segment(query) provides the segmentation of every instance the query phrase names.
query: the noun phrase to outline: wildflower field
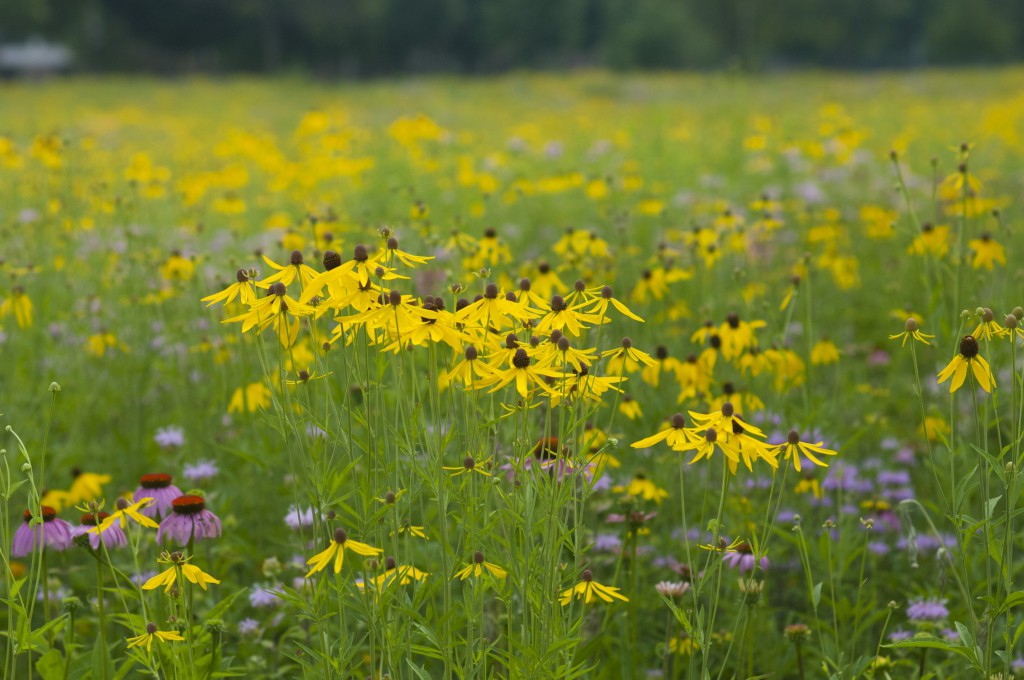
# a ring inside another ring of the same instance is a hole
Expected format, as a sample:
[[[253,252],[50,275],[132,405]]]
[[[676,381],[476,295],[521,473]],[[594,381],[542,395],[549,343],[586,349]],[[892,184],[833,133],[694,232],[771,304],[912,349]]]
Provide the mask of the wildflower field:
[[[4,678],[713,678],[1024,678],[1024,559],[1021,508],[1024,421],[1022,216],[1024,141],[1024,70],[861,75],[513,75],[486,80],[430,79],[330,85],[294,80],[76,80],[0,85],[0,635]]]

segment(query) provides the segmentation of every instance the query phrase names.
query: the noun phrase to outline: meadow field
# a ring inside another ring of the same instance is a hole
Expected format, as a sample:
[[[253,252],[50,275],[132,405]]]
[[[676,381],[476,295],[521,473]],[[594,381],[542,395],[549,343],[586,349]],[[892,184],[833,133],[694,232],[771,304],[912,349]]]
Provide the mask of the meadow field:
[[[1024,69],[861,74],[700,75],[516,74],[483,80],[435,77],[347,84],[283,79],[76,79],[0,84],[0,635],[4,678],[661,678],[1024,678],[1024,552],[1020,502],[1024,459],[1024,278],[1021,203],[1024,192]]]

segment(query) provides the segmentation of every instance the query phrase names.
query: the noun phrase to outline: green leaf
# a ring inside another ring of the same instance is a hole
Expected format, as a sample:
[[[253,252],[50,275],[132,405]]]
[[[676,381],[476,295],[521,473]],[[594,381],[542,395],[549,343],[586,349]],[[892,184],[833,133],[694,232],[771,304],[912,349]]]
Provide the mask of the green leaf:
[[[823,582],[819,582],[814,586],[812,594],[812,603],[815,610],[818,608],[821,598],[821,594]]]
[[[50,649],[35,662],[35,670],[43,680],[57,680],[64,678],[64,659],[61,653],[55,649]]]
[[[963,645],[969,647],[975,647],[974,639],[969,630],[965,625],[957,621],[954,624]]]

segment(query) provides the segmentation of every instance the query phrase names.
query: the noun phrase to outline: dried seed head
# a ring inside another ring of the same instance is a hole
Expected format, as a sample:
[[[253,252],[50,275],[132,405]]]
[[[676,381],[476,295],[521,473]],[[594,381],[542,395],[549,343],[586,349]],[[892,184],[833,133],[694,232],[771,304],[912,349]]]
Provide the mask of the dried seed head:
[[[632,348],[632,342],[630,338],[625,336],[622,340],[621,345],[623,348],[628,349]]]
[[[397,306],[401,304],[401,295],[397,290],[392,290],[389,294],[389,303],[394,306]]]
[[[498,286],[493,283],[488,283],[485,288],[484,297],[488,299],[496,299],[498,295],[499,291]]]
[[[120,496],[115,502],[115,506],[118,511],[123,511],[128,508],[130,504],[129,504],[128,500]]]
[[[1006,328],[1011,330],[1016,329],[1018,325],[1018,321],[1017,317],[1012,314],[1010,314],[1005,317],[1004,324]]]
[[[562,311],[566,309],[565,301],[560,295],[554,295],[551,300],[551,310],[554,312],[558,312]]]
[[[343,528],[337,528],[334,532],[334,541],[340,545],[343,545],[347,540],[347,534]]]
[[[589,582],[593,580],[593,575],[591,570],[587,569],[582,572],[581,577],[583,581]]]
[[[396,500],[396,496],[394,492],[389,490],[385,495],[385,502],[390,505],[394,504]]]
[[[787,438],[788,443],[792,445],[796,445],[800,443],[800,436],[798,432],[794,429],[789,431]]]
[[[686,424],[685,417],[680,413],[676,413],[671,420],[671,424],[674,429],[683,429]]]
[[[584,292],[586,289],[586,283],[581,279],[577,279],[574,284],[574,290],[577,292]]]
[[[657,359],[662,361],[668,358],[668,351],[666,347],[662,345],[657,346],[655,351],[655,355]]]
[[[397,238],[393,237],[389,237],[387,241],[387,249],[392,250],[397,250],[399,245]]]
[[[388,556],[385,561],[385,570],[394,570],[396,567],[396,559],[392,556]]]
[[[282,282],[278,281],[273,283],[272,283],[268,289],[268,294],[279,296],[284,296],[287,292],[287,288]]]
[[[473,470],[475,467],[475,460],[471,456],[467,456],[463,461],[463,465],[466,470]]]
[[[991,309],[986,307],[982,309],[981,317],[984,323],[988,323],[994,321],[994,314]]]
[[[516,349],[519,345],[517,334],[511,333],[506,337],[505,344],[507,349]]]
[[[146,633],[149,635],[153,635],[158,631],[158,627],[154,622],[149,622],[146,626]]]
[[[298,266],[303,264],[303,254],[298,250],[294,250],[291,255],[290,261],[292,265]]]
[[[354,247],[353,254],[353,259],[358,262],[364,262],[368,260],[368,252],[366,246],[362,244],[358,244]]]
[[[911,333],[918,331],[918,324],[914,318],[908,318],[905,323],[905,331]]]
[[[478,350],[472,345],[468,345],[465,350],[465,357],[467,361],[475,361],[478,357]]]
[[[731,418],[734,413],[734,405],[730,402],[727,401],[722,404],[721,411],[723,417],[727,418]]]
[[[705,437],[707,442],[712,443],[717,442],[717,431],[713,428],[708,428],[705,432]]]
[[[236,278],[239,283],[243,283],[247,282],[249,278],[247,272],[243,269],[239,269],[236,273]]]
[[[481,550],[474,553],[473,559],[474,563],[478,564],[482,564],[484,561],[484,556]]]
[[[562,353],[567,352],[570,348],[571,344],[568,338],[563,336],[557,340],[557,344],[558,348]]]
[[[601,294],[602,298],[607,299],[611,299],[613,296],[613,289],[609,286],[605,285],[601,290]]]

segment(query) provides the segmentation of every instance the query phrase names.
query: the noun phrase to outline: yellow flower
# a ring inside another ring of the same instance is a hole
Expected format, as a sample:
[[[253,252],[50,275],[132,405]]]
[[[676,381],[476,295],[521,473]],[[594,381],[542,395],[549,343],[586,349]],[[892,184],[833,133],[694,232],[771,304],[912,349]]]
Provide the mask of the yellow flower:
[[[306,575],[306,579],[325,568],[334,560],[333,570],[336,575],[341,571],[346,550],[349,550],[361,556],[374,557],[383,553],[382,549],[376,548],[360,542],[348,539],[345,531],[339,528],[335,530],[333,540],[330,546],[325,550],[309,559],[306,563],[312,566],[310,570]]]
[[[146,633],[127,639],[129,649],[133,647],[145,645],[147,653],[151,652],[152,641],[155,639],[166,642],[173,641],[184,641],[184,638],[178,632],[164,631],[158,631],[155,623],[148,623],[146,627]]]
[[[189,581],[200,586],[203,590],[207,589],[207,583],[219,584],[220,581],[207,574],[197,567],[186,563],[188,559],[179,552],[170,553],[164,552],[157,562],[173,565],[163,572],[151,578],[142,586],[142,590],[151,590],[164,585],[167,594],[176,583],[179,570],[184,577]]]
[[[907,340],[911,338],[926,345],[930,345],[928,339],[934,338],[934,336],[925,334],[919,330],[918,322],[915,318],[911,317],[905,321],[905,332],[889,336],[889,340],[902,339],[901,348],[906,346]]]
[[[70,504],[92,501],[102,495],[102,485],[107,484],[111,481],[111,476],[106,474],[98,474],[86,472],[81,472],[76,470],[73,483],[67,493],[66,501]]]
[[[965,335],[961,341],[958,353],[938,375],[939,385],[952,377],[950,385],[950,393],[954,392],[962,386],[970,369],[981,388],[990,393],[995,386],[995,380],[988,363],[980,354],[977,340],[972,335]]]
[[[219,292],[207,296],[201,299],[202,302],[207,302],[208,307],[219,302],[229,304],[237,298],[244,305],[248,305],[256,301],[256,293],[249,272],[243,269],[239,269],[236,273],[236,282],[230,285],[225,289]]]
[[[98,525],[89,531],[89,533],[101,533],[118,521],[123,529],[126,524],[126,516],[142,526],[149,528],[156,528],[160,526],[153,520],[137,511],[142,508],[146,507],[155,502],[153,498],[145,497],[135,503],[129,498],[119,498],[116,504],[117,510],[111,514]]]
[[[642,417],[642,410],[640,404],[629,394],[624,394],[622,400],[619,404],[619,411],[625,416],[631,420],[635,420]]]
[[[649,437],[640,440],[631,444],[631,448],[648,448],[659,442],[663,441],[669,446],[673,448],[687,444],[695,437],[686,427],[685,417],[681,413],[677,413],[672,417],[669,427]]]
[[[561,606],[568,606],[574,598],[583,600],[586,605],[599,599],[605,602],[612,602],[615,598],[628,603],[629,599],[620,594],[618,588],[603,585],[593,580],[592,572],[588,569],[583,571],[580,582],[563,592],[560,597]]]
[[[642,475],[636,475],[627,486],[617,486],[613,487],[613,491],[617,493],[624,493],[629,496],[640,497],[646,500],[650,500],[660,505],[663,499],[669,496],[667,491],[659,487]]]
[[[508,573],[501,567],[493,563],[485,561],[482,551],[477,551],[474,555],[471,563],[462,569],[455,573],[454,577],[464,581],[471,576],[480,576],[485,572],[499,579],[505,579]]]
[[[797,473],[801,471],[801,453],[809,459],[813,464],[826,468],[828,464],[819,459],[817,455],[836,455],[836,451],[826,449],[822,446],[823,442],[815,444],[800,441],[799,433],[795,430],[791,430],[788,435],[788,442],[779,446],[780,451],[785,459],[791,460]]]
[[[252,383],[244,387],[237,388],[233,394],[227,410],[228,413],[254,412],[269,408],[271,403],[271,391],[262,383]]]
[[[933,255],[937,257],[943,257],[948,253],[950,245],[950,228],[946,226],[935,227],[930,224],[924,224],[921,232],[912,243],[907,252],[916,255]]]
[[[31,301],[24,293],[24,289],[20,286],[14,288],[10,297],[6,297],[0,304],[0,319],[2,319],[10,314],[13,314],[18,327],[23,329],[31,326],[33,318],[33,306]]]
[[[1004,247],[990,237],[989,233],[984,233],[980,238],[971,240],[968,245],[974,253],[974,257],[972,261],[972,267],[976,269],[985,268],[990,271],[994,269],[994,264],[998,263],[1004,267],[1007,262]]]
[[[811,351],[811,363],[815,365],[831,364],[839,362],[840,354],[838,348],[832,341],[825,339],[815,344]]]
[[[488,465],[490,458],[478,464],[471,456],[467,456],[464,460],[462,465],[458,466],[443,466],[442,469],[454,473],[450,476],[454,477],[473,472],[489,477],[491,476],[490,472],[484,469],[484,466]]]

